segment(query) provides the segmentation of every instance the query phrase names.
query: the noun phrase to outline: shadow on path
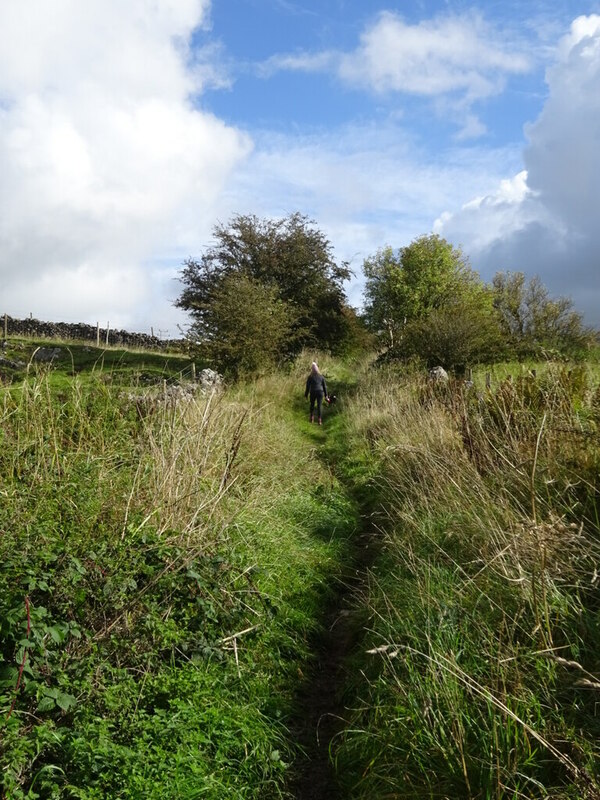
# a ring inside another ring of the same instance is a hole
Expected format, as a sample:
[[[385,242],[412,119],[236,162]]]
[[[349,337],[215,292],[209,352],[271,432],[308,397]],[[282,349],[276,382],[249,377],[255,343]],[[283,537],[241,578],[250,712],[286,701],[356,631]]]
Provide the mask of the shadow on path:
[[[289,790],[294,800],[343,800],[330,750],[332,744],[347,724],[344,703],[344,689],[351,683],[348,668],[348,658],[362,638],[365,622],[363,608],[367,574],[378,553],[378,539],[369,521],[369,517],[354,494],[352,486],[346,486],[347,494],[354,500],[357,530],[349,547],[347,564],[332,590],[321,619],[321,632],[310,642],[314,659],[298,690],[297,697],[297,716],[290,729],[303,754],[297,760]],[[343,429],[336,417],[344,407],[330,410],[324,420],[324,429],[310,433],[320,444],[318,455],[329,469],[335,472],[335,453],[343,441]],[[326,441],[329,436],[333,437],[333,447]],[[344,486],[343,475],[336,476]]]

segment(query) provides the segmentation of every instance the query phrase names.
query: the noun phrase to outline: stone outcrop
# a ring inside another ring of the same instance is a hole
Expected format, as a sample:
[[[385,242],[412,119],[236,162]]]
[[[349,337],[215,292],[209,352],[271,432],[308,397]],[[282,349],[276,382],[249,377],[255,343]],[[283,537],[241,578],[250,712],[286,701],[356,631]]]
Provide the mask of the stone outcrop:
[[[221,386],[223,380],[223,376],[217,372],[209,368],[205,368],[198,374],[198,382],[202,388],[206,389],[209,388]]]
[[[45,363],[51,363],[57,360],[59,360],[62,354],[62,349],[59,347],[50,348],[40,347],[34,351],[32,358],[35,361]]]

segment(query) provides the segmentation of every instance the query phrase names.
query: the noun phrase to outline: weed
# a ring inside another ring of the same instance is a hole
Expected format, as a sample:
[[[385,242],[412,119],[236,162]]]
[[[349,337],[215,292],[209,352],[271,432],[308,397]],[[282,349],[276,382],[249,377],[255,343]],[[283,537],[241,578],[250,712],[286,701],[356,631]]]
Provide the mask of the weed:
[[[383,551],[371,574],[369,633],[356,659],[354,688],[348,690],[348,702],[354,709],[349,726],[336,747],[338,768],[350,797],[362,798],[383,796],[492,798],[517,797],[598,797],[598,728],[592,685],[598,685],[598,610],[596,594],[598,550],[597,441],[593,434],[593,395],[584,369],[559,367],[534,380],[528,376],[505,382],[484,395],[452,384],[432,390],[409,376],[370,376],[367,387],[345,409],[354,449],[371,462],[371,489],[381,508],[376,520],[384,539]]]
[[[295,751],[285,732],[298,671],[308,656],[307,643],[317,624],[318,611],[350,531],[345,501],[324,473],[314,471],[313,446],[303,437],[287,401],[271,406],[275,379],[228,392],[171,401],[160,394],[140,412],[136,383],[125,391],[100,370],[56,382],[56,373],[38,374],[3,393],[1,406],[0,507],[0,795],[9,798],[274,798],[282,795],[286,771]]]

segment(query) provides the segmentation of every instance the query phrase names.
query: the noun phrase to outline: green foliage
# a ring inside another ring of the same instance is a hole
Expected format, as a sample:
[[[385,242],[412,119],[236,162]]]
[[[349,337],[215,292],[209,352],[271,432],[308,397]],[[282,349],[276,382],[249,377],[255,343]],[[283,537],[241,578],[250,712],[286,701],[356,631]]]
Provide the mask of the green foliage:
[[[346,409],[350,453],[370,465],[372,491],[379,499],[374,514],[383,549],[369,579],[368,603],[370,614],[367,637],[349,672],[355,678],[344,703],[353,712],[334,754],[347,796],[354,798],[390,797],[539,798],[595,798],[598,793],[599,726],[595,707],[600,621],[595,584],[600,525],[597,484],[599,450],[596,435],[596,386],[586,369],[558,366],[536,379],[526,375],[479,395],[456,384],[435,388],[389,372],[371,374]]]
[[[458,367],[478,362],[499,360],[512,354],[516,356],[564,354],[586,356],[593,341],[592,331],[583,325],[582,316],[573,309],[571,301],[566,298],[552,299],[539,279],[534,277],[527,283],[523,273],[497,273],[491,287],[486,287],[471,268],[461,251],[436,235],[423,236],[396,252],[388,246],[364,262],[366,307],[365,314],[370,327],[378,332],[388,349],[387,359],[418,357],[431,366],[439,364],[447,368]]]
[[[415,357],[422,359],[428,367],[440,366],[460,372],[469,364],[493,361],[504,348],[500,329],[495,316],[492,311],[490,302],[486,302],[483,294],[476,298],[464,298],[456,302],[451,300],[442,307],[431,311],[427,316],[412,321],[405,326],[400,340],[390,355],[406,358]]]
[[[375,334],[370,330],[363,315],[359,315],[353,308],[346,306],[342,310],[342,322],[343,336],[335,348],[335,355],[347,358],[358,358],[368,356],[375,351],[377,342]]]
[[[0,415],[0,795],[20,800],[42,798],[258,798],[281,798],[287,770],[296,753],[286,728],[300,665],[306,667],[307,643],[317,625],[318,612],[353,523],[353,512],[327,474],[313,473],[311,444],[305,441],[287,402],[264,412],[277,388],[293,391],[283,376],[236,389],[237,394],[177,403],[155,397],[140,414],[139,387],[113,388],[98,375],[87,380],[77,378],[55,391],[47,375],[3,393]]]
[[[364,262],[364,271],[367,279],[365,289],[367,319],[374,328],[384,327],[393,332],[400,331],[406,322],[425,317],[433,310],[440,309],[450,301],[457,302],[483,291],[478,276],[470,268],[462,252],[436,234],[420,237],[395,253],[391,247],[386,247]]]
[[[523,273],[499,272],[494,276],[493,283],[494,306],[498,312],[501,326],[509,346],[516,355],[538,355],[548,349],[572,355],[587,350],[593,339],[592,331],[584,326],[582,315],[575,311],[571,299],[564,297],[551,299],[548,292],[537,275],[527,282]]]
[[[338,265],[334,262],[329,241],[306,217],[296,212],[281,220],[261,220],[254,216],[237,215],[226,225],[217,225],[214,230],[215,244],[207,249],[199,260],[188,259],[180,275],[184,288],[176,304],[191,313],[193,321],[191,334],[199,343],[212,342],[230,334],[225,312],[230,310],[236,319],[242,308],[231,309],[231,300],[227,300],[233,290],[232,276],[245,280],[242,293],[249,304],[251,295],[261,291],[265,309],[247,321],[247,332],[262,340],[273,328],[273,335],[278,344],[280,357],[289,357],[300,352],[303,346],[313,345],[334,350],[343,344],[347,328],[344,312],[346,300],[341,284],[351,275],[346,265]],[[291,327],[291,335],[282,338],[281,332],[287,324]],[[285,309],[275,312],[277,301],[282,303]]]
[[[205,317],[206,333],[200,348],[203,358],[226,372],[238,376],[245,373],[254,374],[271,370],[277,365],[293,340],[293,319],[291,307],[279,299],[277,290],[243,274],[233,273],[225,276],[216,289]]]
[[[385,339],[388,349],[388,358],[402,358],[419,357],[431,365],[460,366],[498,353],[500,341],[499,329],[492,307],[490,293],[469,266],[461,251],[437,235],[421,236],[396,254],[390,247],[379,251],[374,257],[365,261],[364,268],[366,278],[366,317],[373,329],[378,330]]]
[[[596,366],[550,365],[536,379],[526,373],[479,393],[455,383],[435,388],[403,369],[369,370],[366,362],[318,359],[340,400],[320,430],[306,423],[302,395],[308,355],[303,362],[215,395],[177,403],[155,394],[142,405],[139,385],[114,388],[101,374],[73,379],[56,389],[47,375],[2,392],[0,409],[0,794],[12,799],[123,798],[282,798],[298,751],[289,731],[300,669],[305,671],[322,610],[348,566],[359,511],[382,547],[357,598],[365,622],[343,692],[350,725],[330,745],[345,796],[352,797],[588,798],[598,795],[599,726],[595,706],[600,630],[597,596],[600,391]]]

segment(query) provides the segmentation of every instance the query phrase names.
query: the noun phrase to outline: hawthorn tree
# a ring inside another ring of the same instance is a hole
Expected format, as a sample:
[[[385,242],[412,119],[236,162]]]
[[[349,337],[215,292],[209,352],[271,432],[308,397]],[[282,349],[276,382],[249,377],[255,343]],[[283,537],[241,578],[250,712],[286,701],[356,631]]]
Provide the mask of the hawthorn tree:
[[[233,353],[236,328],[222,311],[226,306],[235,307],[234,297],[225,300],[230,293],[237,294],[242,285],[246,296],[259,295],[263,291],[261,303],[272,308],[271,320],[278,319],[277,331],[287,330],[285,335],[275,337],[279,357],[293,356],[305,346],[317,346],[335,351],[342,346],[348,331],[345,295],[342,284],[352,274],[345,263],[338,265],[333,259],[331,243],[312,221],[297,212],[279,220],[261,219],[253,215],[236,215],[226,225],[217,224],[214,229],[214,242],[199,259],[187,259],[180,274],[184,288],[175,305],[190,312],[193,322],[190,331],[195,340],[207,346],[212,343],[214,353],[218,341],[231,340]],[[256,339],[268,334],[275,324],[265,315],[249,315],[246,328],[251,341],[250,319],[254,319]]]
[[[175,304],[191,313],[198,333],[204,334],[212,302],[224,278],[233,274],[243,275],[273,289],[280,300],[290,305],[293,311],[296,346],[318,342],[326,347],[334,346],[340,336],[346,299],[342,284],[351,274],[346,264],[337,265],[333,258],[331,245],[323,233],[306,217],[297,212],[279,220],[261,219],[253,215],[236,215],[227,225],[217,224],[213,231],[215,241],[199,259],[187,259],[180,276],[185,288]]]
[[[215,291],[205,318],[205,337],[201,345],[202,355],[228,373],[236,377],[245,374],[257,374],[277,365],[286,349],[292,335],[293,318],[289,305],[278,299],[275,289],[241,273],[232,273],[224,277]]]

